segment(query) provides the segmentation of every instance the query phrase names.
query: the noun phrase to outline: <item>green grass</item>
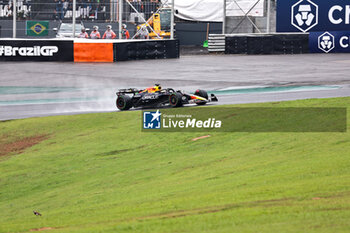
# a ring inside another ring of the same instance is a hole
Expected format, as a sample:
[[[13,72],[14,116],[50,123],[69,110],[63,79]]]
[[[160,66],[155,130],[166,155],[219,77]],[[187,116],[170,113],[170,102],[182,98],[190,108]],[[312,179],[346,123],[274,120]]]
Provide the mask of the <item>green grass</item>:
[[[60,116],[9,121],[0,123],[0,147],[20,139],[38,135],[47,135],[47,139],[19,154],[14,153],[0,158],[0,232],[27,232],[31,229],[45,227],[58,228],[47,231],[59,232],[219,232],[350,232],[350,133],[211,133],[211,137],[193,142],[193,138],[207,134],[204,133],[142,133],[140,129],[140,111],[129,112]],[[310,107],[350,107],[350,97],[329,99],[293,101],[289,102],[242,105],[238,106]],[[43,217],[35,217],[33,210],[41,212]]]

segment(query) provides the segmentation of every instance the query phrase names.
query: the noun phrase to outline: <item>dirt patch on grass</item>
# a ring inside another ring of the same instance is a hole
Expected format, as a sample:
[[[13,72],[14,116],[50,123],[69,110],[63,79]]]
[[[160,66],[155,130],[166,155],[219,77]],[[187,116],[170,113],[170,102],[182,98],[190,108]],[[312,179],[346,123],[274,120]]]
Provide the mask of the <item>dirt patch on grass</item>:
[[[218,206],[210,206],[206,207],[187,210],[181,210],[170,212],[156,214],[137,218],[139,221],[159,218],[160,219],[174,218],[190,216],[195,215],[199,215],[213,213],[230,210],[237,208],[250,208],[261,207],[265,208],[270,207],[282,207],[291,206],[295,204],[293,202],[299,200],[296,198],[291,198],[272,199],[266,200],[259,200],[255,201],[238,203],[234,203]],[[350,207],[337,207],[335,208],[329,208],[323,209],[320,211],[340,211],[349,210]],[[349,193],[344,191],[344,193],[340,193],[336,195],[329,197],[319,198],[321,199],[332,198],[344,196]],[[320,197],[315,197],[318,198]]]
[[[40,231],[51,230],[57,229],[58,228],[48,227],[41,227],[43,228],[38,228],[30,229],[30,232],[36,231]]]
[[[332,199],[336,199],[339,198],[350,197],[350,192],[348,191],[344,191],[342,192],[335,193],[333,194],[328,194],[322,195],[315,197],[310,198],[313,200]]]
[[[257,201],[240,203],[235,203],[219,206],[214,206],[195,209],[187,210],[181,210],[177,211],[146,216],[138,218],[137,220],[145,220],[157,218],[165,219],[166,218],[173,218],[184,217],[194,215],[198,215],[212,213],[229,210],[236,208],[247,207],[249,208],[254,207],[259,207],[282,206],[286,206],[290,204],[289,202],[295,200],[292,198],[283,198],[281,199],[261,200]]]
[[[1,142],[0,143],[0,156],[4,156],[12,154],[19,154],[23,152],[27,149],[35,145],[48,138],[48,136],[46,135],[37,135],[35,136],[27,137],[19,139],[13,140],[15,141],[5,143]]]
[[[210,137],[210,135],[207,135],[198,137],[192,139],[191,141],[195,141],[203,139]]]
[[[146,145],[143,145],[139,146],[132,148],[123,149],[110,151],[102,153],[96,154],[98,156],[105,156],[116,155],[126,152],[142,149],[146,147]]]
[[[238,115],[237,113],[232,113],[234,114],[231,114],[224,116],[224,119],[229,119]]]
[[[331,211],[349,211],[350,209],[350,207],[337,207],[333,208],[326,208],[319,210],[322,211],[328,211],[326,212]]]

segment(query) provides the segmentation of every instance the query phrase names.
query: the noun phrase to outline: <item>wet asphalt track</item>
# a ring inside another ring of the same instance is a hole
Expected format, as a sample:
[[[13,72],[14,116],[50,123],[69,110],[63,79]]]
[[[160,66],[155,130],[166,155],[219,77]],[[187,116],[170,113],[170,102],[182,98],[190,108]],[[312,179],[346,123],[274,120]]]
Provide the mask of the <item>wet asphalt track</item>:
[[[24,63],[6,62],[0,63],[0,120],[14,119],[32,117],[93,112],[103,112],[116,111],[115,104],[115,93],[117,89],[131,87],[142,88],[158,83],[165,87],[170,87],[187,91],[194,91],[198,88],[214,91],[218,91],[219,102],[214,104],[228,104],[277,101],[313,98],[321,98],[350,96],[350,54],[305,54],[303,55],[269,55],[265,56],[227,55],[209,55],[183,56],[179,59],[165,60],[154,60],[123,62],[111,64],[46,63],[28,62]],[[260,88],[269,87],[288,87],[291,86],[320,86],[320,88],[306,88],[302,89],[264,92]],[[224,94],[219,91],[224,89],[230,90]],[[253,88],[261,91],[248,91]],[[235,92],[238,88],[244,91]]]

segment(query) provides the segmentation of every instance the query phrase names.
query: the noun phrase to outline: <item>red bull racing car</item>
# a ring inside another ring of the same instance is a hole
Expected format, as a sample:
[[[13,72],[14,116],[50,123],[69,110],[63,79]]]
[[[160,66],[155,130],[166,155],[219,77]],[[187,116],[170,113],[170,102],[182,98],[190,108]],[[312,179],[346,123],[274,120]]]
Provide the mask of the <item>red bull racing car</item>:
[[[142,107],[159,107],[168,105],[174,107],[180,107],[186,104],[192,104],[203,105],[209,102],[214,101],[218,101],[217,97],[213,94],[211,94],[210,99],[207,92],[203,90],[196,90],[195,94],[190,94],[179,91],[175,91],[174,89],[170,88],[163,89],[159,84],[155,84],[155,86],[141,90],[133,88],[127,89],[120,89],[116,94],[117,96],[116,105],[119,110],[128,110],[133,107],[135,108]]]

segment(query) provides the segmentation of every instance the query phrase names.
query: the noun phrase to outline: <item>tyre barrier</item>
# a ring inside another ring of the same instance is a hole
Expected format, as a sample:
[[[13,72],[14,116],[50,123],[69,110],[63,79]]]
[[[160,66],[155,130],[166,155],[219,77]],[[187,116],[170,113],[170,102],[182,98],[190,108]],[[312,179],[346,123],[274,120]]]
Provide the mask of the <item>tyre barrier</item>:
[[[138,60],[143,59],[160,59],[175,58],[179,58],[179,40],[146,40],[147,41],[139,42],[130,41],[119,43],[114,43],[114,53],[115,55],[114,60],[117,61]]]
[[[292,33],[288,34],[283,33],[279,34],[253,34],[231,35],[226,35],[225,40],[225,54],[296,54],[309,53],[309,35],[304,33]]]
[[[0,61],[46,61],[91,62],[112,62],[147,59],[160,59],[179,58],[179,41],[175,39],[176,40],[98,40],[76,39],[72,40],[56,39],[0,39]]]

